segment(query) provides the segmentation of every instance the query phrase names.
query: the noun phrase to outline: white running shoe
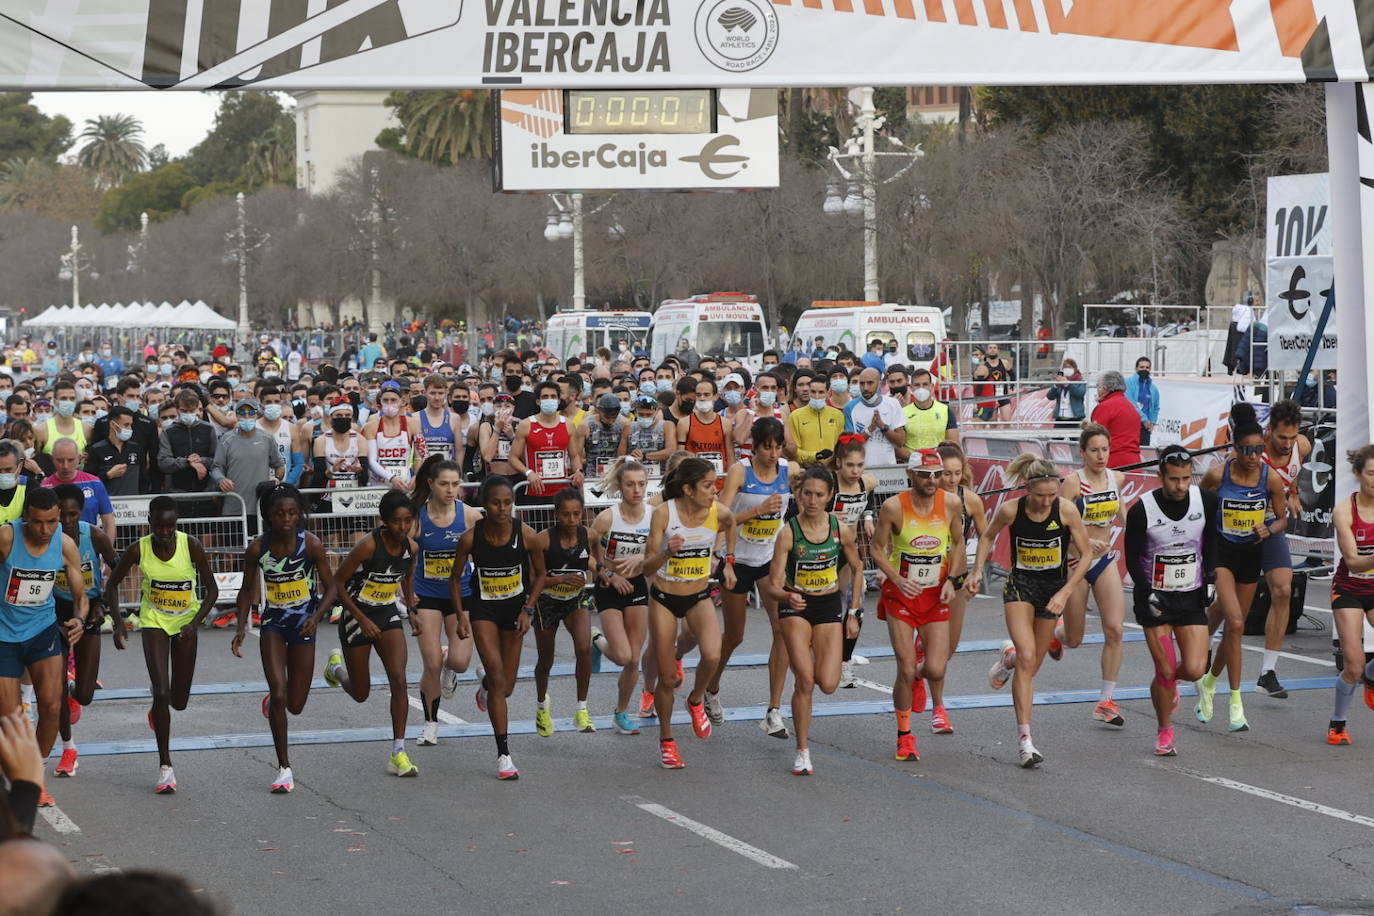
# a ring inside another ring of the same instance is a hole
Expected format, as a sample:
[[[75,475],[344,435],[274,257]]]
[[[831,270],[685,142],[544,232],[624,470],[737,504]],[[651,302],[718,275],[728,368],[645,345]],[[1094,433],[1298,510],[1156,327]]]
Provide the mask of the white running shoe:
[[[441,694],[444,699],[452,698],[456,692],[459,682],[458,672],[454,671],[446,666],[448,647],[444,646],[440,673],[441,689]]]
[[[854,673],[854,663],[851,661],[842,661],[842,672],[839,687],[844,688],[857,688]]]
[[[870,660],[865,656],[856,653],[852,655],[853,663],[861,666],[870,664]]]
[[[787,739],[790,734],[786,724],[778,709],[770,709],[766,714],[765,718],[759,722],[760,729],[770,736],[781,739]]]
[[[177,789],[177,784],[172,766],[160,766],[158,777],[155,787],[156,794],[170,794],[175,793]]]
[[[1019,740],[1019,763],[1022,768],[1032,768],[1043,762],[1044,758],[1038,751],[1033,744],[1030,738],[1026,737]]]
[[[290,767],[284,767],[279,770],[278,775],[272,784],[270,790],[272,794],[283,794],[290,793],[294,788],[294,781],[292,771]]]
[[[797,751],[792,771],[794,775],[813,775],[814,771],[809,753],[809,749],[803,749]]]
[[[1013,673],[1016,662],[1016,651],[1013,643],[1009,640],[1004,640],[1001,645],[1001,653],[989,671],[989,683],[993,689],[1001,689]]]
[[[515,766],[510,754],[498,756],[497,767],[497,777],[501,780],[515,780],[519,778],[519,771]]]
[[[717,695],[706,691],[704,694],[704,704],[707,715],[714,727],[722,726],[725,720],[723,707]]]
[[[417,746],[436,746],[438,742],[437,730],[438,722],[425,722],[417,739]]]

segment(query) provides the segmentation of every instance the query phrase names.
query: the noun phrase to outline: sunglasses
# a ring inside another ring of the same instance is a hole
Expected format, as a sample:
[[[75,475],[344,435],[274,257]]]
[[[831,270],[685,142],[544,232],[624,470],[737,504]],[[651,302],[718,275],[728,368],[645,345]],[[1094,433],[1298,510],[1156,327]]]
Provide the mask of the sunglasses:
[[[916,477],[926,479],[933,479],[941,476],[945,473],[943,469],[936,470],[934,469],[917,469],[912,471]]]
[[[1256,444],[1252,445],[1246,445],[1236,446],[1236,450],[1238,454],[1246,456],[1257,456],[1263,453],[1264,448],[1264,444]]]
[[[1163,464],[1182,465],[1191,464],[1193,457],[1190,451],[1180,451],[1167,454],[1161,459]]]

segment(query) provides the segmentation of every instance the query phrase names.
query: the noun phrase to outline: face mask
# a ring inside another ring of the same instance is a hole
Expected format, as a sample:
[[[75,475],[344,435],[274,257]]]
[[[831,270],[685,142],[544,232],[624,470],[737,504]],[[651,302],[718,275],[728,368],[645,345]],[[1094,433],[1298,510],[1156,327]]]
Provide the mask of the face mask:
[[[649,396],[654,396],[657,392],[657,388],[656,384],[652,379],[641,383],[639,390],[642,395]]]
[[[279,420],[282,414],[282,408],[280,404],[269,404],[263,406],[263,418],[269,421],[269,422]]]
[[[324,414],[323,406],[317,405],[309,407],[308,412],[309,416],[315,419],[323,418]]]
[[[100,352],[102,357],[109,358],[112,354],[112,348],[101,348]]]
[[[381,406],[380,411],[383,417],[392,418],[398,416],[400,412],[400,404],[388,403]]]
[[[714,403],[709,401],[704,402],[698,401],[695,406],[695,410],[699,413],[705,416],[709,416],[714,413]]]
[[[127,409],[136,413],[140,412],[142,408],[142,401],[135,399],[128,399],[124,401],[124,405]]]
[[[584,383],[582,386],[582,397],[587,398],[591,396],[592,391],[592,387],[590,383]]]
[[[192,413],[180,413],[179,418],[180,422],[187,426],[193,426],[198,420],[197,414]]]
[[[1061,370],[1063,374],[1067,375],[1071,375],[1075,371],[1072,367],[1068,366],[1063,366]]]
[[[133,428],[122,428],[117,431],[117,438],[122,442],[127,442],[132,438],[133,432]]]
[[[899,386],[895,387],[889,387],[889,394],[895,398],[901,398],[906,394],[907,390],[906,386]]]
[[[175,421],[171,418],[166,418],[162,420],[161,419],[160,424],[162,429],[166,430],[170,429],[173,425]]]
[[[633,412],[633,408],[630,402],[622,402],[620,410],[620,416],[627,417],[631,416]]]
[[[371,403],[375,403],[380,389],[376,388],[369,388],[366,392],[367,400]]]
[[[932,393],[930,389],[926,388],[917,388],[913,390],[913,395],[916,401],[923,403],[932,400]]]
[[[95,413],[95,419],[98,420],[107,416],[109,411],[101,409],[97,409]]]
[[[859,385],[855,384],[851,384],[847,386],[847,390],[850,397],[861,397],[861,389]]]
[[[1151,370],[1147,369],[1137,369],[1137,375],[1142,379],[1149,379]]]
[[[734,406],[740,404],[742,400],[742,396],[740,392],[731,390],[724,393],[723,397],[727,405]]]
[[[682,410],[684,414],[690,412],[695,409],[696,405],[695,399],[682,400]]]
[[[344,433],[349,431],[352,425],[351,418],[344,416],[331,418],[331,427],[337,433]]]
[[[35,448],[31,446],[24,449],[24,454],[26,459],[32,459],[35,453]]]
[[[476,418],[481,416],[481,409],[479,404],[473,404],[466,406],[466,412],[470,418]]]
[[[766,407],[774,407],[777,395],[775,390],[767,390],[758,392],[757,399],[760,405]]]
[[[556,399],[547,398],[539,400],[539,406],[542,413],[549,415],[556,413],[559,408],[559,401]]]
[[[146,364],[145,367],[145,373],[150,375],[157,374],[158,370],[157,364]]]
[[[83,350],[80,355],[81,361],[86,362],[90,361],[92,357],[92,352],[88,350]]]
[[[233,375],[227,377],[227,379],[232,386],[237,386],[241,380],[241,376],[231,376]]]
[[[263,378],[267,379],[271,379],[279,377],[279,372],[275,370],[269,370],[271,369],[263,371]]]
[[[982,359],[976,356],[970,358],[971,365],[976,366],[980,365],[982,363]]]
[[[202,371],[199,375],[200,380],[202,384],[207,383],[211,377],[211,373],[208,371]]]
[[[164,376],[171,376],[173,372],[173,367],[169,364],[164,364],[160,366],[160,374]]]
[[[520,391],[525,393],[533,393],[534,389],[532,385],[522,385]]]
[[[823,410],[826,405],[826,400],[823,398],[811,398],[808,403],[811,408],[812,409],[818,412]]]
[[[494,416],[494,404],[491,402],[483,402],[480,406],[480,412],[482,416],[489,417]]]
[[[42,425],[51,419],[52,415],[47,413],[35,413],[33,416],[33,421],[35,425]]]
[[[648,430],[653,428],[656,422],[654,417],[650,416],[651,417],[636,417],[636,422],[641,429]]]
[[[17,487],[18,478],[18,474],[0,474],[0,490],[6,491],[11,490]]]
[[[835,377],[830,382],[830,388],[833,392],[842,393],[849,391],[849,385],[846,378],[840,377]]]
[[[411,396],[410,402],[411,410],[417,412],[425,409],[427,405],[427,398],[422,395]],[[467,409],[465,404],[463,409]]]
[[[66,400],[58,400],[55,405],[56,413],[63,417],[70,417],[75,413],[76,405],[76,401]]]
[[[830,359],[834,359],[838,356],[838,351],[832,348],[826,351],[826,357]]]

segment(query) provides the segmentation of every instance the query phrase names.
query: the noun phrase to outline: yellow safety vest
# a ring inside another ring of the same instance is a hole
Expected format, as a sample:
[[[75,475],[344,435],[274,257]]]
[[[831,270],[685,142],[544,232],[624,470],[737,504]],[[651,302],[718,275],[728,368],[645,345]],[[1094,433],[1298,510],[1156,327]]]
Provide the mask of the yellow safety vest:
[[[945,439],[949,421],[950,409],[944,402],[934,401],[931,407],[922,409],[913,404],[908,404],[904,409],[906,420],[906,448],[910,450],[934,448]]]

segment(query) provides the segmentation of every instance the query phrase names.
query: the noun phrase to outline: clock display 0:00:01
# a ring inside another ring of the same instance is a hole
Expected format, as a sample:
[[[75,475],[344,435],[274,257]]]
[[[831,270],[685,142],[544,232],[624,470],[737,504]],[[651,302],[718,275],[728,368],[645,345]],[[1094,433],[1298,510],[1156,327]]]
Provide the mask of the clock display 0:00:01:
[[[564,103],[567,134],[605,134],[660,133],[707,134],[715,132],[715,90],[644,90],[629,92],[597,90],[566,90]]]

